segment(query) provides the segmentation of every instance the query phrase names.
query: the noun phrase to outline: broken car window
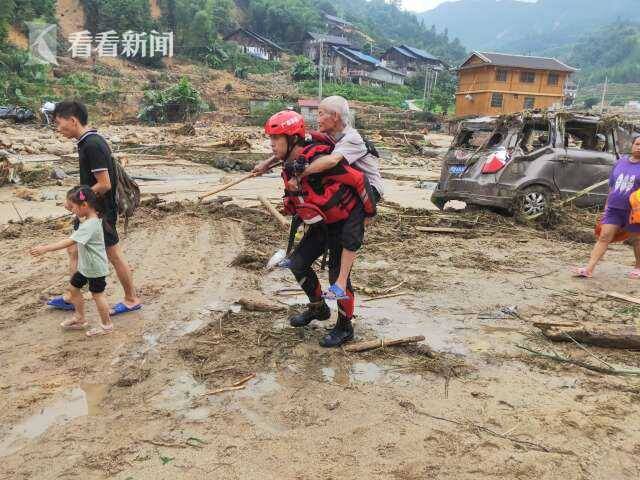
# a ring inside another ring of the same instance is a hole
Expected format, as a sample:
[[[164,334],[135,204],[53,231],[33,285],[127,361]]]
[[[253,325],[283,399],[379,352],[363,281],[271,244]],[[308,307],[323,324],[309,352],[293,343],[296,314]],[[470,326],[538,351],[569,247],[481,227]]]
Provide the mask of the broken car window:
[[[611,134],[602,128],[602,126],[595,122],[588,122],[577,120],[571,120],[566,123],[565,128],[565,148],[570,149],[580,149],[592,151],[614,153],[613,146],[611,139]]]
[[[529,153],[549,145],[550,143],[550,126],[548,121],[540,119],[540,120],[531,119],[526,121],[522,129],[521,140],[519,144],[524,153]]]

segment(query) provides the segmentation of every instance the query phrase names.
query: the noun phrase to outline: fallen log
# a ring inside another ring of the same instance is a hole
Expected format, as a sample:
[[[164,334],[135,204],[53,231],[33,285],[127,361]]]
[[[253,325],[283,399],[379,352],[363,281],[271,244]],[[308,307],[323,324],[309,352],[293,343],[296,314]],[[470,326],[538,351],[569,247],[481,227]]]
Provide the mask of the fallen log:
[[[517,348],[524,350],[537,357],[543,358],[555,361],[559,363],[574,365],[593,371],[600,373],[612,375],[640,375],[640,369],[611,367],[602,367],[578,360],[568,358],[555,354],[550,354],[534,350],[524,346],[516,344]]]
[[[283,227],[287,229],[290,227],[288,220],[279,212],[277,210],[264,196],[258,196],[259,200],[262,204],[269,212],[281,225]]]
[[[257,300],[253,300],[245,298],[242,298],[237,301],[238,304],[242,306],[245,310],[255,312],[265,312],[284,311],[288,308],[282,305],[278,305],[262,302]]]
[[[540,329],[546,338],[555,342],[569,342],[574,340],[585,344],[608,348],[627,349],[640,349],[640,332],[637,326],[633,325],[617,324],[572,323],[552,323],[538,322],[533,325]]]
[[[345,347],[345,351],[350,352],[362,352],[378,348],[382,348],[388,346],[397,346],[420,342],[425,340],[425,336],[419,335],[421,336],[414,336],[391,340],[380,339],[372,341],[368,341],[349,345]]]
[[[639,304],[640,306],[640,298],[634,297],[633,297],[615,292],[609,292],[608,291],[607,296],[632,303]]]

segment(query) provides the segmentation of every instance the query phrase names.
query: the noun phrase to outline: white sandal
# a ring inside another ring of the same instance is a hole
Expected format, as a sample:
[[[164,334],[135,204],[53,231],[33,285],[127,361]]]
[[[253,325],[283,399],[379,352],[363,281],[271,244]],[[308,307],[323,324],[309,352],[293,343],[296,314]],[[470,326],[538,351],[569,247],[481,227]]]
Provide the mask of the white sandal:
[[[101,325],[98,327],[93,328],[86,332],[87,337],[90,337],[102,335],[106,335],[112,333],[114,328],[113,325],[106,327],[105,327]]]

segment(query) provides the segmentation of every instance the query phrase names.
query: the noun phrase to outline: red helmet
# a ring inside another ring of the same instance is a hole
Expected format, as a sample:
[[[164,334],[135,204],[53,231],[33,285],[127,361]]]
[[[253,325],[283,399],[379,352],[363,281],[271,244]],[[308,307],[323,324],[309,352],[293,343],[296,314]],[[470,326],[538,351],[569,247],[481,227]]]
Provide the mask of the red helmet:
[[[294,111],[286,110],[277,113],[270,117],[265,126],[265,133],[268,135],[281,135],[292,136],[297,135],[303,139],[305,135],[305,129],[304,118],[298,113]]]

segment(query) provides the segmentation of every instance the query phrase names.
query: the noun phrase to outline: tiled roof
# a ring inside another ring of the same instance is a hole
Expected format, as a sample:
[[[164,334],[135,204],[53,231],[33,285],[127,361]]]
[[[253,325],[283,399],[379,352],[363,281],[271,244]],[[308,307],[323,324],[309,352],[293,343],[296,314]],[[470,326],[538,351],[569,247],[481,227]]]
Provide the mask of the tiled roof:
[[[486,63],[498,66],[530,69],[537,70],[547,70],[567,72],[574,72],[578,70],[573,68],[554,58],[529,56],[488,52],[473,52],[469,58],[463,63],[463,67],[473,56],[477,56]]]
[[[316,41],[325,43],[329,45],[347,46],[348,48],[352,44],[345,38],[336,36],[313,32],[309,32],[306,34],[312,38],[312,39]]]

